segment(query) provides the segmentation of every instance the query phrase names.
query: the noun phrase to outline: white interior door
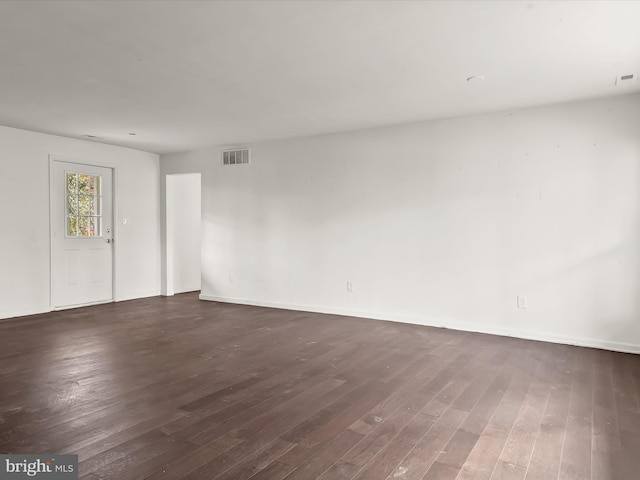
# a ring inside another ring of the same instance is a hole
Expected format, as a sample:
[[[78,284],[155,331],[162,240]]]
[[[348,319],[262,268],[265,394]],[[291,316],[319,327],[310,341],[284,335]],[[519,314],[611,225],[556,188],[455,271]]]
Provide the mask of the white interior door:
[[[58,161],[53,161],[51,178],[52,274],[52,305],[58,309],[113,301],[113,169]]]

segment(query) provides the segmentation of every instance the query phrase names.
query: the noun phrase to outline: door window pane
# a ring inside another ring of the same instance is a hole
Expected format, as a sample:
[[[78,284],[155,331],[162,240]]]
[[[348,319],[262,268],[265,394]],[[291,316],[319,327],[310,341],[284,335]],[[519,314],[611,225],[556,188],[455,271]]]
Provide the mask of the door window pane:
[[[66,213],[67,211],[66,231],[67,237],[97,237],[101,236],[102,215],[101,214],[101,195],[100,176],[85,174],[66,172]]]

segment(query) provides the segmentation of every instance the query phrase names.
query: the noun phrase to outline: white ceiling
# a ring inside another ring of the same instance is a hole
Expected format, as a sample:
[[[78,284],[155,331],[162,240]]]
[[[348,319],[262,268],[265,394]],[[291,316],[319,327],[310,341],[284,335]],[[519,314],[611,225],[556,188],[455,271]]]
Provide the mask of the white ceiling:
[[[224,2],[154,1],[103,2],[1,1],[0,6],[0,124],[77,138],[87,133],[103,137],[109,143],[162,153],[358,129],[640,91],[640,81],[624,88],[613,85],[616,75],[640,72],[640,1],[509,2],[505,1],[243,1]],[[469,75],[484,75],[487,79],[467,82]]]

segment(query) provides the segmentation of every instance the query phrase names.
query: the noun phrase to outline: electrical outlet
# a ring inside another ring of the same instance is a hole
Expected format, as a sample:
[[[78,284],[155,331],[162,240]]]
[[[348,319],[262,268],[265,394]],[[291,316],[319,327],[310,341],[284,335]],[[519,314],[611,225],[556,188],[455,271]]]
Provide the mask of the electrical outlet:
[[[353,286],[352,282],[348,281],[346,286],[347,292],[353,292]]]
[[[525,296],[517,296],[517,308],[522,309],[527,309],[527,297]]]
[[[230,283],[234,283],[235,279],[233,274],[231,272],[229,275],[229,281]]]

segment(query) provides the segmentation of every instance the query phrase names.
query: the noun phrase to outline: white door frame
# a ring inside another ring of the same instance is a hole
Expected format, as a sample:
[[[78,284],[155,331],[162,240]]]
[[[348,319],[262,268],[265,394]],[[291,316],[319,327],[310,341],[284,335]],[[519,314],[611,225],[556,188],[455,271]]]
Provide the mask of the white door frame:
[[[50,262],[49,283],[50,291],[49,295],[50,311],[56,310],[54,294],[54,253],[53,244],[54,220],[53,203],[55,194],[53,182],[54,178],[53,172],[54,162],[61,162],[106,168],[111,169],[112,173],[112,236],[113,240],[112,265],[112,302],[120,301],[117,294],[118,290],[117,260],[118,256],[118,222],[115,220],[118,218],[117,173],[118,171],[115,165],[102,162],[97,162],[85,159],[77,159],[54,155],[49,155],[49,208],[50,230],[49,248]]]

